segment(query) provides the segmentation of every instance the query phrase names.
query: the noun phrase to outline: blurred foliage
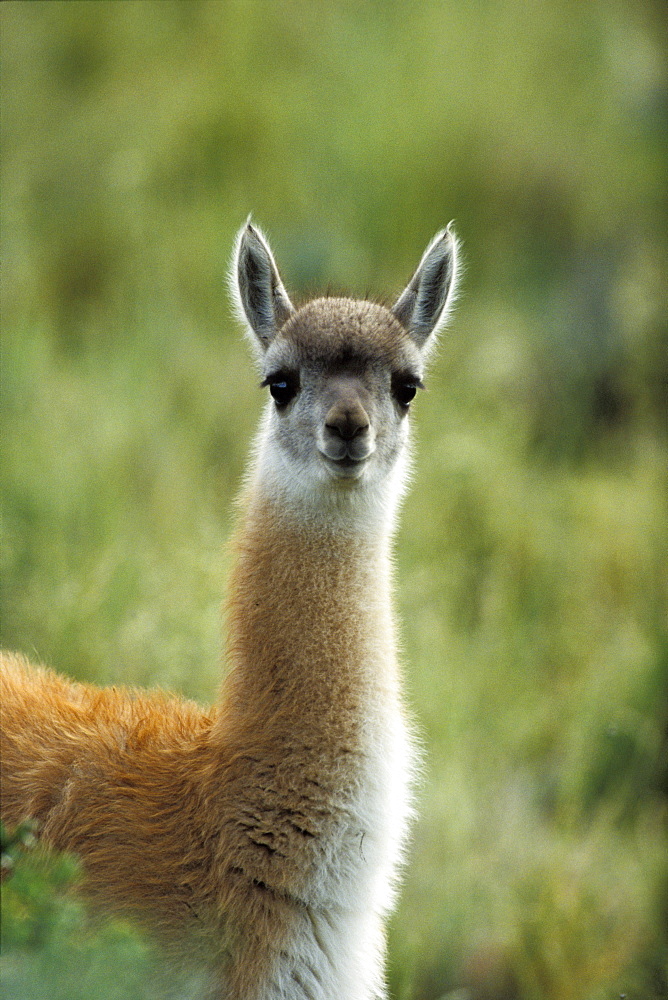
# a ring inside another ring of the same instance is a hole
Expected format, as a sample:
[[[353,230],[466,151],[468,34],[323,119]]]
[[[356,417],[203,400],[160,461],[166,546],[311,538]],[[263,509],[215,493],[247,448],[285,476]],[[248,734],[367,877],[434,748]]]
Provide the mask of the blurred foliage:
[[[2,956],[0,962],[3,999],[12,1000],[87,1000],[182,1000],[193,995],[199,984],[160,970],[157,958],[135,928],[119,920],[92,921],[72,892],[80,875],[76,859],[46,851],[36,846],[34,834],[28,823],[10,832],[0,827],[3,864],[2,902]]]
[[[234,233],[249,212],[268,230],[288,288],[298,296],[320,289],[392,295],[404,285],[430,236],[454,215],[467,263],[461,303],[415,413],[418,460],[399,538],[398,583],[409,689],[427,749],[418,825],[405,887],[391,933],[391,985],[397,1000],[614,1000],[657,1000],[668,993],[666,826],[668,699],[668,325],[666,316],[668,61],[662,0],[412,2],[408,0],[54,2],[0,4],[2,199],[2,641],[81,679],[169,686],[206,701],[215,696],[220,650],[218,606],[224,589],[230,511],[261,399],[226,300],[226,273]],[[142,944],[94,937],[85,961],[113,969],[126,943],[139,978],[145,969]],[[46,939],[27,952],[39,977],[54,956]],[[34,896],[59,894],[51,868]]]

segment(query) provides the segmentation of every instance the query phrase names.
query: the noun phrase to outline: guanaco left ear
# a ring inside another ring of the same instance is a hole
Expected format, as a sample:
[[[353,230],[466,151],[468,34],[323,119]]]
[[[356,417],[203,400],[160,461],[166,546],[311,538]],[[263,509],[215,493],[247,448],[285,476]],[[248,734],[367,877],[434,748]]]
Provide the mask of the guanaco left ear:
[[[455,296],[457,273],[457,240],[450,226],[436,234],[428,246],[413,277],[392,308],[393,313],[420,349],[424,348],[430,338],[446,321]]]
[[[237,239],[232,280],[232,291],[238,307],[263,350],[267,348],[278,330],[293,313],[294,308],[286,292],[267,241],[259,229],[251,224],[250,219],[239,233]]]

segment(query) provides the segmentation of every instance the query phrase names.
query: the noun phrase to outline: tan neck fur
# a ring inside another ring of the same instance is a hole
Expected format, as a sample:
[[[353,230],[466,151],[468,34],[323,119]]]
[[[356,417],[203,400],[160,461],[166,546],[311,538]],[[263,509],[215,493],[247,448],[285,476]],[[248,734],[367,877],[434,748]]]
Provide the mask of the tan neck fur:
[[[308,741],[308,728],[322,736],[357,727],[375,704],[381,712],[383,699],[396,697],[396,670],[390,600],[390,566],[385,535],[343,534],[322,524],[298,525],[263,493],[250,499],[248,510],[235,539],[236,563],[229,586],[228,619],[230,675],[224,687],[225,715],[255,727],[259,715],[266,733],[277,722],[282,728],[288,716],[297,720]]]

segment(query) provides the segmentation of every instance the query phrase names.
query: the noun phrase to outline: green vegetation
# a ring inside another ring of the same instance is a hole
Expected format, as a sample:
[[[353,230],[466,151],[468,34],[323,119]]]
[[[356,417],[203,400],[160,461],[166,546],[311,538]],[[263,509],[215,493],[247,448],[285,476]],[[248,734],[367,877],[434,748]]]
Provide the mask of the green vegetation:
[[[9,833],[1,829],[3,882],[2,899],[2,995],[7,1000],[88,1000],[99,996],[109,1000],[184,1000],[196,994],[198,984],[162,970],[150,947],[133,927],[117,919],[92,921],[81,903],[72,892],[79,875],[76,859],[63,855],[55,855],[38,848],[29,824]]]
[[[399,908],[391,928],[390,982],[396,999],[657,1000],[668,995],[668,749],[668,374],[666,170],[668,66],[663,2],[606,0],[594,4],[490,2],[245,0],[55,2],[0,4],[2,75],[2,642],[82,680],[166,686],[206,702],[216,697],[221,649],[218,608],[225,585],[231,507],[262,398],[226,299],[225,278],[234,232],[250,211],[271,236],[287,286],[298,295],[325,288],[385,294],[401,288],[432,232],[454,217],[468,263],[462,300],[416,409],[417,468],[398,540],[397,575],[409,695],[426,746],[418,824]],[[2,977],[8,996],[164,997],[147,945],[126,925],[96,926],[68,891],[72,862],[20,850],[15,872],[4,884]],[[71,948],[88,974],[73,981]]]

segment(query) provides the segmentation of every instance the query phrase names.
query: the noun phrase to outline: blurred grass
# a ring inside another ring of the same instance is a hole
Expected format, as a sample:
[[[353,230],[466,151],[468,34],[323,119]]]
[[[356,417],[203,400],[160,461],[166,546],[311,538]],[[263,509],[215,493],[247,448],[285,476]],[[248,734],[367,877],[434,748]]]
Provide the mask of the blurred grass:
[[[391,930],[391,983],[395,997],[543,1000],[655,1000],[668,994],[666,830],[668,695],[668,340],[665,293],[668,221],[665,202],[667,61],[661,2],[408,4],[401,2],[80,2],[1,4],[2,164],[2,642],[89,681],[166,685],[206,702],[215,696],[220,663],[219,604],[225,586],[229,516],[262,397],[226,301],[225,278],[234,231],[250,211],[268,229],[288,287],[298,295],[325,288],[392,295],[403,286],[431,234],[454,215],[468,261],[462,301],[415,413],[418,462],[399,537],[397,580],[410,696],[427,750],[418,826],[401,904]]]
[[[72,856],[54,854],[36,845],[28,823],[10,833],[1,828],[3,880],[7,871],[12,873],[2,885],[2,957],[0,966],[4,1000],[84,1000],[101,996],[108,1000],[182,1000],[202,993],[202,983],[196,978],[175,972],[157,961],[154,951],[133,926],[116,918],[91,920],[84,906],[72,891],[80,877],[79,864]]]

